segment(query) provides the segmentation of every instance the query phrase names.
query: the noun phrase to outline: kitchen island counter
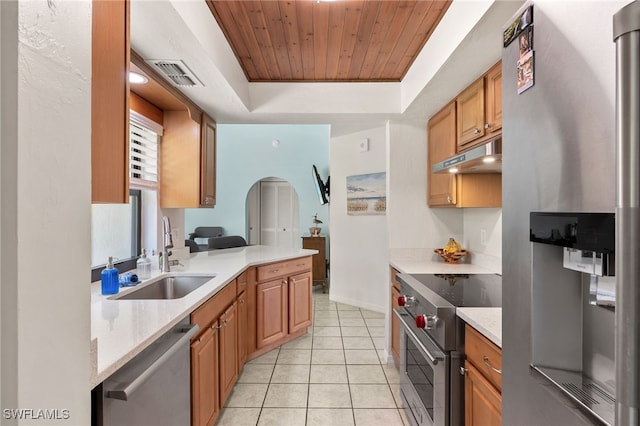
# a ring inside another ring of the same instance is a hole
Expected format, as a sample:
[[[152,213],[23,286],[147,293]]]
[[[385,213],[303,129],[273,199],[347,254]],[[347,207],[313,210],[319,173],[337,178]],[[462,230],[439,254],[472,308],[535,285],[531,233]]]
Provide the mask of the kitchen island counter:
[[[263,246],[249,246],[245,247],[194,253],[187,260],[182,260],[183,266],[172,267],[171,273],[198,274],[215,274],[214,278],[182,298],[169,300],[115,300],[101,294],[101,286],[99,281],[91,284],[91,364],[90,387],[92,389],[116,371],[181,320],[187,316],[250,266],[264,264],[313,255],[318,251],[303,249],[292,249]],[[156,267],[152,272],[151,279],[163,274]],[[120,293],[132,291],[137,287],[123,289]],[[145,286],[143,281],[139,286]]]

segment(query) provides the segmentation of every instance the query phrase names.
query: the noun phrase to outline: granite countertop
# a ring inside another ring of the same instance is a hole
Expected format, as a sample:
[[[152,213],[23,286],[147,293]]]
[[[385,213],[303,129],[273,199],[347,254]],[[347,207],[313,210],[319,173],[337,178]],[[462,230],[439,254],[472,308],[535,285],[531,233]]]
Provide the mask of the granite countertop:
[[[182,266],[172,267],[171,273],[207,274],[216,273],[215,277],[183,298],[170,300],[113,300],[101,294],[101,285],[99,281],[91,284],[91,370],[90,387],[94,388],[190,313],[216,293],[249,266],[279,261],[316,254],[317,250],[295,249],[261,246],[248,246],[246,247],[210,251],[191,254],[187,260],[181,260]],[[152,271],[151,279],[162,275],[156,267]],[[121,289],[121,293],[134,290],[135,286],[130,289]]]
[[[470,308],[457,308],[456,311],[457,316],[473,327],[499,347],[502,348],[502,308]]]

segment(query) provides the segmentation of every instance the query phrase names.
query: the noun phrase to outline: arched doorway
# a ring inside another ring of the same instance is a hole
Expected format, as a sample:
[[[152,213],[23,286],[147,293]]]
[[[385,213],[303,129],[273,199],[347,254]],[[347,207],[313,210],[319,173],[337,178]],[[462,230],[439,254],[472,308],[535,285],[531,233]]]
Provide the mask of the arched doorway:
[[[294,187],[286,180],[275,177],[269,177],[256,182],[248,192],[246,204],[248,243],[282,247],[299,247],[299,209],[298,196]]]

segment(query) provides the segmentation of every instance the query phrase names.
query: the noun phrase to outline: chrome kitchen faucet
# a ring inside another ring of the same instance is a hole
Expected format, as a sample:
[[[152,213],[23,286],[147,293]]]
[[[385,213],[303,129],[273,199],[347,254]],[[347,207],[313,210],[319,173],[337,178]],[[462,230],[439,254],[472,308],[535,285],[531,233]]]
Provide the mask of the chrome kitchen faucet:
[[[169,218],[166,216],[163,217],[163,242],[162,255],[161,272],[170,272],[170,264],[168,258],[172,253],[167,249],[173,248],[173,244],[171,232],[171,227]]]

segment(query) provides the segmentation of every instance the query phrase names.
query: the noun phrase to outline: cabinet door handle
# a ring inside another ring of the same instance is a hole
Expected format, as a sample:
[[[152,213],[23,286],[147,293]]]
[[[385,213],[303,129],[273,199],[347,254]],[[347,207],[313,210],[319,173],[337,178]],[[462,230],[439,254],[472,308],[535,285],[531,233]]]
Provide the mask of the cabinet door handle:
[[[282,280],[282,284],[285,285],[288,283],[287,280]]]
[[[452,199],[451,196],[449,196],[447,197],[447,201],[450,205],[452,203]]]
[[[240,305],[241,304],[244,304],[246,302],[244,301],[246,300],[243,299],[239,300]]]
[[[296,279],[294,278],[289,279],[291,280],[291,282],[295,283],[296,281]]]
[[[491,124],[487,123],[484,125],[485,130],[486,129],[490,129],[491,128]]]
[[[221,329],[223,326],[223,324],[217,326],[213,325],[210,327],[213,329]]]
[[[484,363],[492,370],[497,373],[501,375],[502,374],[502,370],[501,369],[497,369],[491,365],[489,358],[485,355],[483,358]]]
[[[474,128],[474,132],[472,132],[476,135],[480,134],[481,133],[480,129],[476,128]]]

